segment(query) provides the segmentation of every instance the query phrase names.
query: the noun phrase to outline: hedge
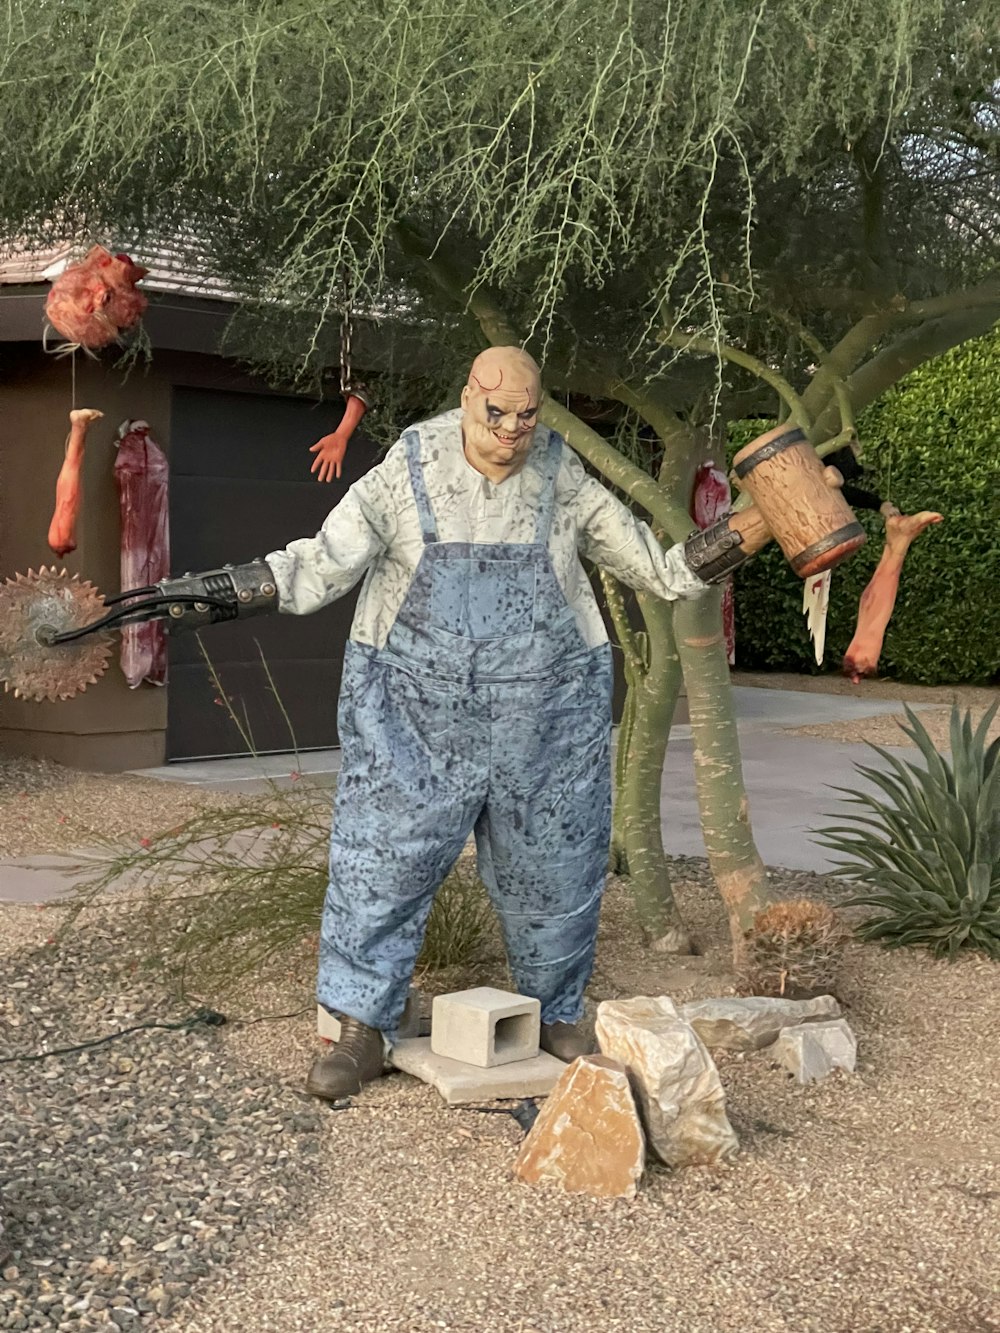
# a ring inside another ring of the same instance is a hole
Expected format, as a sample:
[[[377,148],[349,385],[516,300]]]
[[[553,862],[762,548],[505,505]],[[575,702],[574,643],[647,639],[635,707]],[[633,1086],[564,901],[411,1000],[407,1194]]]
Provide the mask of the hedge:
[[[911,373],[858,420],[868,481],[858,482],[897,504],[905,512],[936,508],[945,515],[944,523],[928,530],[910,548],[879,668],[879,675],[928,685],[994,681],[1000,674],[1000,333],[968,342]],[[745,668],[817,673],[802,608],[802,585],[773,544],[736,575],[737,666]],[[875,567],[883,545],[884,529],[880,515],[857,511],[870,537],[866,547],[833,572],[824,670],[837,669],[855,628],[858,600]],[[759,421],[734,423],[729,435],[732,452],[773,424]]]

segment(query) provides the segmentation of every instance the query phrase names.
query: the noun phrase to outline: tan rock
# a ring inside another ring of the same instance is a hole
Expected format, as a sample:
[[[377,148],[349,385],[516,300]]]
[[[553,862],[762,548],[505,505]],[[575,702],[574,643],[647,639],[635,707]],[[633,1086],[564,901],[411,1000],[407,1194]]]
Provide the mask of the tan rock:
[[[634,1197],[645,1165],[645,1141],[625,1067],[617,1061],[593,1054],[579,1058],[570,1064],[543,1106],[514,1163],[514,1174],[528,1183],[554,1182],[567,1191],[599,1197]]]
[[[773,1043],[783,1029],[811,1022],[823,1022],[840,1017],[840,1006],[833,996],[826,995],[803,1001],[766,997],[741,997],[709,999],[683,1004],[679,1010],[679,1016],[691,1025],[709,1050],[726,1049],[736,1051],[748,1051],[761,1049]]]
[[[596,1032],[602,1052],[627,1066],[652,1151],[670,1167],[715,1163],[730,1159],[738,1150],[738,1140],[726,1116],[724,1092],[714,1062],[693,1028],[681,1019],[668,997],[639,997],[629,1000],[602,1002],[598,1008]]]

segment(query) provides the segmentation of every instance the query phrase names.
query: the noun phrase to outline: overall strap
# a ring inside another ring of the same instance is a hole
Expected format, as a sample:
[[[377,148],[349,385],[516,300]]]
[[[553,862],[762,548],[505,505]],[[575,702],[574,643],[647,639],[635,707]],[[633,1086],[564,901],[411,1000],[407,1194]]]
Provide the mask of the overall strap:
[[[556,480],[561,462],[563,441],[556,432],[550,430],[547,447],[540,457],[538,468],[541,483],[536,523],[535,542],[546,547],[549,539],[555,505]]]
[[[425,544],[436,543],[438,539],[433,511],[427,490],[423,467],[420,458],[420,438],[416,430],[406,430],[403,436],[406,445],[407,463],[412,489]]]

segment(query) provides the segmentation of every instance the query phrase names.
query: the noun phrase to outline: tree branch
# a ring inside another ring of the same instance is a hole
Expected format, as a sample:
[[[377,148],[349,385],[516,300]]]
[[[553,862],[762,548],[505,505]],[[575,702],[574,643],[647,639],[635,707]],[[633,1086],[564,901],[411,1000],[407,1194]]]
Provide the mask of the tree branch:
[[[855,417],[844,378],[840,375],[831,374],[833,392],[840,412],[840,435],[849,440],[855,436]],[[821,367],[830,362],[830,354],[817,337],[789,312],[779,312],[780,317],[792,330],[805,347],[811,351]],[[810,431],[810,438],[814,444],[823,438]]]
[[[636,635],[628,619],[622,587],[618,580],[608,571],[599,567],[599,575],[606,602],[620,647],[629,673],[634,673],[637,678],[645,672],[645,664],[636,639]]]
[[[809,417],[803,401],[784,377],[759,359],[741,349],[705,338],[686,334],[661,331],[658,341],[682,351],[694,351],[717,356],[747,369],[774,389],[785,403],[789,411],[789,418],[804,431],[809,430]]]
[[[975,287],[924,300],[908,302],[901,312],[901,317],[908,322],[919,322],[962,311],[1000,305],[1000,278],[993,278]]]
[[[694,523],[683,509],[670,501],[651,476],[626,459],[608,442],[553,398],[546,398],[539,418],[564,437],[567,443],[609,481],[627,494],[636,503],[647,511],[655,524],[664,529],[675,542],[684,540],[694,529]]]
[[[863,358],[874,349],[894,321],[895,313],[884,310],[878,313],[865,316],[854,325],[831,350],[803,394],[803,404],[812,416],[815,430],[819,430],[818,418],[826,413],[833,397],[835,379],[845,380]]]
[[[971,339],[987,333],[1000,321],[1000,299],[993,307],[983,306],[961,310],[906,332],[860,367],[850,378],[847,385],[855,412],[860,412],[916,367]],[[818,438],[836,431],[836,407],[831,403],[816,420],[814,428]]]
[[[848,377],[894,325],[926,322],[944,316],[1000,306],[1000,279],[993,278],[975,287],[923,300],[909,301],[900,294],[879,310],[865,316],[854,325],[834,347],[802,396],[806,408],[812,415],[819,439],[823,437],[818,424],[821,416],[828,426],[834,377]],[[855,402],[855,411],[860,410]]]

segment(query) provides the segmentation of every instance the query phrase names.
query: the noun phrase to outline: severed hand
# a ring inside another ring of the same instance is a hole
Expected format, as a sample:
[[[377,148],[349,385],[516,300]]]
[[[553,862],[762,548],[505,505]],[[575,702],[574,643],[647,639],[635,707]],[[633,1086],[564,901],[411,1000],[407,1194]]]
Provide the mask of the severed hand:
[[[346,453],[348,436],[341,429],[322,438],[310,447],[310,452],[317,454],[309,471],[316,473],[318,482],[328,482],[341,477],[343,459]]]

